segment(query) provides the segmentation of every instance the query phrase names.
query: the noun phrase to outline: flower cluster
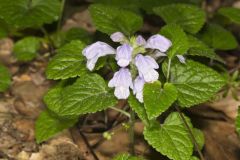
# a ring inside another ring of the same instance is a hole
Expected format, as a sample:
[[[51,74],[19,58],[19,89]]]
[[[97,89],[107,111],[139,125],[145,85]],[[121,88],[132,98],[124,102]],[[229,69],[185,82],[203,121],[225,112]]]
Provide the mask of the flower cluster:
[[[159,66],[155,60],[155,59],[148,55],[144,55],[145,50],[154,50],[157,56],[166,56],[166,51],[170,48],[172,44],[170,40],[163,36],[159,34],[154,35],[150,37],[147,41],[140,35],[133,39],[129,40],[120,32],[117,32],[112,34],[110,38],[115,42],[119,42],[121,44],[116,50],[107,44],[103,42],[96,42],[88,46],[83,50],[83,54],[87,59],[87,68],[92,71],[99,57],[111,54],[116,54],[115,58],[117,63],[120,67],[119,71],[115,72],[113,78],[109,81],[108,86],[111,87],[115,87],[114,95],[119,99],[127,99],[130,94],[130,88],[131,88],[139,101],[143,103],[143,87],[145,83],[150,83],[158,80],[159,76],[158,72],[155,70],[159,68]],[[138,72],[138,75],[132,75],[130,70],[126,67],[131,66],[131,70],[135,67]],[[181,56],[178,58],[184,62],[184,58]],[[133,76],[136,76],[135,80],[133,80]]]

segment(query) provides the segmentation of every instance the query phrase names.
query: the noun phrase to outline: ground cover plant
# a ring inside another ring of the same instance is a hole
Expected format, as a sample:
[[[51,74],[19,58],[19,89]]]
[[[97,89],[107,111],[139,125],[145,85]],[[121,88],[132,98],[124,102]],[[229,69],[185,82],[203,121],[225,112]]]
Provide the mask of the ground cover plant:
[[[18,0],[12,1],[0,0],[0,38],[9,37],[14,38],[15,42],[12,53],[19,64],[27,64],[46,53],[49,61],[45,73],[47,79],[53,80],[53,84],[44,97],[45,108],[38,117],[35,124],[35,139],[38,144],[42,144],[66,129],[82,126],[89,115],[96,113],[103,113],[103,117],[107,118],[106,110],[115,110],[125,117],[119,122],[129,134],[129,153],[120,153],[110,158],[115,160],[150,159],[146,155],[136,154],[135,148],[136,138],[134,128],[137,121],[143,124],[143,137],[147,144],[167,159],[180,160],[190,160],[205,159],[202,152],[205,141],[203,132],[193,124],[189,114],[190,109],[207,102],[212,102],[229,96],[237,101],[239,97],[240,78],[239,69],[239,35],[235,34],[235,27],[239,29],[240,21],[240,9],[223,5],[211,13],[204,9],[204,1],[196,0],[99,0],[85,2],[92,21],[96,31],[91,33],[82,28],[72,28],[66,31],[62,29],[67,9],[65,0]],[[0,91],[6,93],[11,83],[11,75],[7,67],[0,64]],[[217,53],[236,51],[238,58],[238,65],[229,71],[223,55]],[[114,125],[102,131],[102,136],[110,141],[114,133],[110,131]],[[143,29],[145,24],[151,20],[158,26],[154,28]],[[236,119],[236,133],[240,128],[240,115]],[[91,153],[94,159],[99,159],[95,154]]]

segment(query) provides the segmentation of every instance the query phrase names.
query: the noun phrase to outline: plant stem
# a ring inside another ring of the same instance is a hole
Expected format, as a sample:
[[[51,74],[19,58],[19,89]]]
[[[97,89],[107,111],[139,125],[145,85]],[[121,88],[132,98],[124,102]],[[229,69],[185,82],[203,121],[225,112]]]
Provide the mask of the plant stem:
[[[131,115],[127,112],[121,109],[114,107],[109,107],[112,109],[121,113],[130,118],[131,118]]]
[[[190,137],[193,143],[196,148],[197,151],[199,155],[201,160],[205,160],[203,154],[202,154],[198,144],[197,143],[197,142],[191,129],[187,123],[186,120],[183,115],[179,107],[177,106],[175,106],[175,107],[179,114],[182,120],[190,135]]]
[[[130,114],[131,112],[130,123],[129,135],[130,141],[130,153],[133,155],[135,155],[135,151],[134,147],[135,139],[134,130],[135,118],[135,114],[133,110],[131,110]]]
[[[167,75],[166,81],[168,82],[169,80],[170,73],[171,63],[171,59],[169,57],[168,62]]]
[[[62,22],[63,18],[64,7],[65,5],[65,0],[62,0],[61,2],[61,6],[60,10],[59,19],[57,27],[57,32],[59,33],[61,29]]]
[[[54,43],[48,32],[46,31],[44,27],[41,27],[41,30],[46,38],[47,38],[49,42],[50,52],[52,55],[54,52]]]

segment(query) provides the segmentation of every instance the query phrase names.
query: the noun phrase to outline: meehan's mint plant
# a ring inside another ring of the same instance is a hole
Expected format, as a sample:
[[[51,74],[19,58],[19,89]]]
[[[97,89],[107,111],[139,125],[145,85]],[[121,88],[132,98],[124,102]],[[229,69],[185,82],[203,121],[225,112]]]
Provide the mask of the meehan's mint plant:
[[[224,60],[216,54],[216,50],[231,50],[237,47],[238,43],[233,34],[222,25],[213,20],[216,15],[221,15],[228,19],[230,23],[240,24],[239,16],[240,10],[229,7],[222,8],[214,15],[207,17],[205,11],[199,7],[199,3],[188,0],[177,1],[173,0],[117,0],[113,1],[105,0],[94,1],[88,9],[96,29],[104,38],[91,35],[81,28],[72,29],[66,32],[60,30],[65,1],[51,0],[18,0],[12,1],[0,0],[0,38],[9,35],[17,38],[14,48],[14,55],[20,61],[26,62],[37,57],[42,44],[48,44],[52,57],[45,72],[48,79],[56,80],[57,84],[47,92],[44,98],[47,109],[42,112],[36,123],[36,139],[38,143],[45,141],[59,132],[73,126],[79,122],[79,117],[108,109],[113,109],[120,112],[129,119],[129,132],[131,144],[131,153],[134,154],[134,124],[136,119],[141,121],[144,125],[144,138],[155,150],[173,160],[189,160],[204,159],[201,152],[204,142],[203,133],[192,125],[191,120],[182,111],[188,108],[209,101],[226,83],[226,79],[215,70]],[[150,30],[149,33],[142,34],[141,29],[144,15],[157,15],[156,21],[164,22],[157,33]],[[10,86],[10,75],[6,67],[0,64],[0,92],[4,91]],[[47,32],[45,24],[50,24],[59,19],[57,30],[53,34]],[[130,154],[119,154],[113,160],[143,159]],[[43,36],[30,35],[24,32],[29,29],[42,32]],[[117,108],[118,101],[123,99],[127,103],[124,108]],[[236,124],[239,128],[240,115]],[[239,79],[235,77],[234,82]]]
[[[57,85],[48,92],[44,99],[48,107],[49,111],[44,111],[39,118],[36,124],[36,137],[38,142],[42,142],[63,129],[73,126],[78,120],[79,116],[92,113],[110,108],[120,112],[128,117],[130,125],[129,131],[131,143],[134,144],[134,135],[133,128],[136,115],[142,121],[145,127],[143,132],[145,140],[156,150],[170,159],[177,160],[184,160],[197,159],[194,153],[195,149],[198,153],[199,157],[203,159],[201,151],[204,141],[203,133],[199,130],[193,127],[189,118],[183,114],[181,110],[207,101],[219,91],[225,83],[225,79],[218,73],[204,64],[191,59],[195,56],[205,57],[222,62],[222,59],[217,56],[213,49],[204,43],[205,35],[199,32],[202,28],[206,19],[204,11],[195,6],[187,4],[172,4],[154,8],[153,10],[157,15],[161,16],[166,23],[159,32],[151,36],[146,41],[142,35],[136,35],[135,32],[139,30],[143,23],[142,17],[138,14],[127,9],[119,8],[115,6],[99,4],[92,4],[89,8],[93,21],[97,29],[102,32],[108,34],[112,42],[107,43],[101,40],[88,44],[80,40],[74,40],[57,50],[57,53],[50,62],[46,72],[49,79],[61,80]],[[115,107],[118,101],[123,99],[128,102],[126,106],[130,107],[130,112]],[[108,70],[112,73],[107,78],[101,76],[103,70]],[[158,119],[164,112],[166,117],[165,121],[160,123]],[[173,12],[177,11],[178,15]],[[134,153],[133,147],[131,152]],[[191,15],[192,18],[187,18]]]

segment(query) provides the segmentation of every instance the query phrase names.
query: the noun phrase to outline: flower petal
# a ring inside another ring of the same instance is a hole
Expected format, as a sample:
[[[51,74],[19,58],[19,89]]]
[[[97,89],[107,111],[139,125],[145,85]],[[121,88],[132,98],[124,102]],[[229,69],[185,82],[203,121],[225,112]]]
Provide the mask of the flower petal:
[[[119,86],[121,87],[116,87],[114,93],[115,96],[119,99],[127,99],[130,94],[129,88],[127,87]]]
[[[145,47],[146,48],[157,49],[161,51],[161,52],[165,52],[170,48],[172,44],[170,40],[163,36],[159,34],[158,34],[151,36],[147,41],[147,43]]]
[[[124,45],[119,46],[117,49],[116,59],[119,66],[124,67],[128,66],[131,60],[132,53],[133,49],[131,46],[127,44],[122,44]]]
[[[139,76],[134,80],[134,83],[133,92],[136,96],[136,97],[139,101],[139,102],[143,103],[143,89],[145,82],[143,78]]]
[[[115,54],[115,50],[110,46],[107,44],[103,42],[97,41],[99,42],[96,42],[88,46],[83,50],[82,54],[86,57],[88,61],[87,62],[87,67],[91,72],[95,66],[96,62],[97,62],[98,58],[109,54]]]
[[[118,87],[122,86],[127,87],[127,88],[132,86],[132,79],[131,74],[129,70],[130,69],[124,68],[122,68],[114,74],[113,78],[109,81],[108,86],[111,87]]]
[[[96,56],[91,59],[87,60],[87,67],[91,72],[93,70],[97,61],[99,57],[97,56]]]
[[[124,34],[120,32],[116,32],[112,34],[111,33],[110,39],[111,37],[112,41],[117,42],[122,42],[125,38]]]
[[[186,60],[184,56],[180,55],[176,55],[180,62],[182,63],[186,63]]]
[[[143,77],[146,82],[153,82],[157,80],[159,76],[158,72],[154,70],[160,67],[158,65],[156,62],[152,57],[148,56],[144,56],[140,54],[138,54],[135,58],[135,64],[138,70],[140,76]]]
[[[83,51],[83,55],[88,59],[90,59],[96,56],[101,57],[99,56],[104,56],[110,54],[115,54],[115,50],[109,45],[103,42],[97,41],[99,42],[96,42],[86,47]]]
[[[142,46],[146,45],[146,40],[140,35],[138,35],[136,39],[136,41],[137,45]]]

